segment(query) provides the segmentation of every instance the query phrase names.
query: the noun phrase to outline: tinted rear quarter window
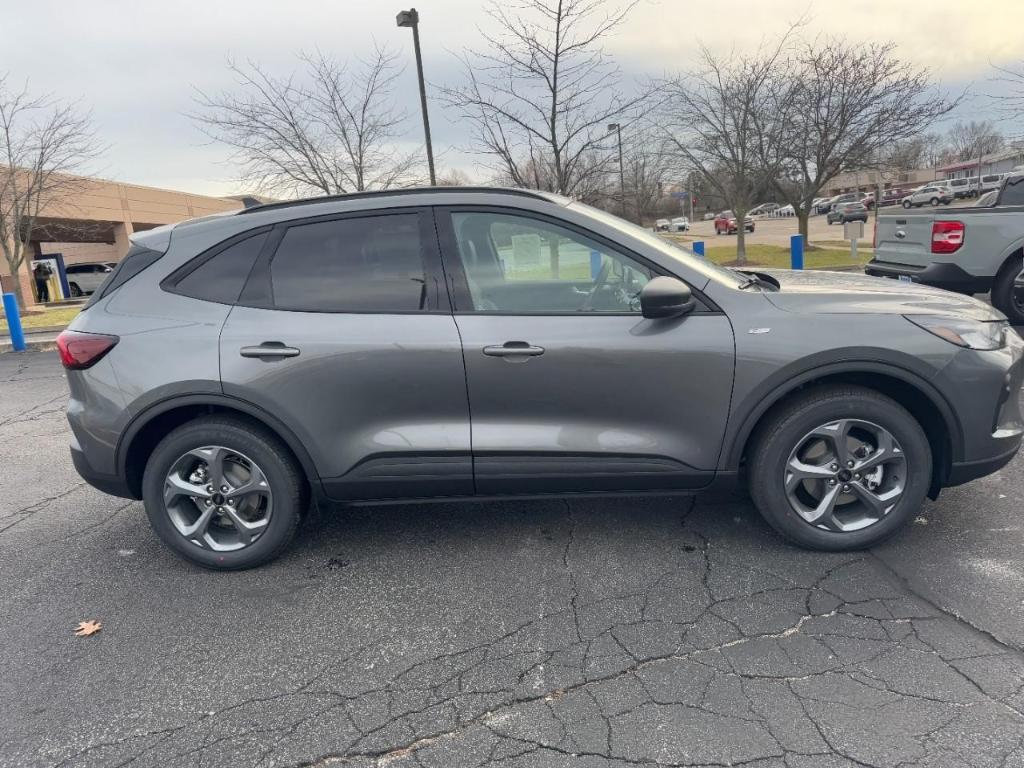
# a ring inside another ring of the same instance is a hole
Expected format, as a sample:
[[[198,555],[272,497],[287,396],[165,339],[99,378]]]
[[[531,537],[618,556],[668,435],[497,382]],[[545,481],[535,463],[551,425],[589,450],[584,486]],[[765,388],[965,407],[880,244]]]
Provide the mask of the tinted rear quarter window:
[[[426,284],[418,213],[408,213],[349,218],[290,226],[284,235],[269,266],[274,306],[280,309],[329,312],[405,312],[425,309]]]
[[[183,294],[196,299],[231,304],[237,301],[245,282],[269,235],[268,230],[234,240],[224,247],[220,247],[210,256],[200,258],[198,266],[193,267],[182,277],[177,277],[173,282],[171,288],[174,292]]]
[[[1017,177],[1012,177],[1008,179],[1000,197],[999,205],[1024,205],[1024,175]]]
[[[137,244],[132,244],[127,253],[114,269],[109,273],[104,281],[94,293],[84,308],[90,307],[100,299],[109,295],[154,263],[164,255],[162,251],[153,250]]]

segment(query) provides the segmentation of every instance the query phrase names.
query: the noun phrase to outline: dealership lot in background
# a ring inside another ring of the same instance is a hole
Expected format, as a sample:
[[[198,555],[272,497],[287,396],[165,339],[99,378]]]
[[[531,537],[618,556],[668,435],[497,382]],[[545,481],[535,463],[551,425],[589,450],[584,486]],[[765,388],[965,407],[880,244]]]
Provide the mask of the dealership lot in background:
[[[1018,503],[1024,492],[1024,460],[927,504],[916,522],[877,551],[838,556],[801,551],[781,543],[744,499],[655,498],[418,505],[350,510],[310,520],[286,557],[261,570],[229,574],[204,572],[175,558],[154,538],[139,503],[104,496],[83,484],[68,461],[64,377],[54,353],[1,355],[0,493],[6,501],[0,522],[0,722],[0,766],[328,765],[330,755],[356,766],[606,766],[748,762],[758,766],[1018,765],[1024,763],[1024,527]],[[79,640],[70,631],[83,618],[103,621],[99,635]]]

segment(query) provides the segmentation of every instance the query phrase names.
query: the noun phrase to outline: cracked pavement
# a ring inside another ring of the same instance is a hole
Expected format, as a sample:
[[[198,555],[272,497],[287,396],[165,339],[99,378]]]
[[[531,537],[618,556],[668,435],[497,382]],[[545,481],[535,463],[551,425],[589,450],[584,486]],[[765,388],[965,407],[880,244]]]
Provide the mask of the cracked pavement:
[[[646,498],[394,506],[313,515],[285,557],[255,572],[216,574],[189,566],[161,546],[148,527],[141,504],[105,496],[80,482],[68,458],[64,379],[55,354],[0,355],[0,766],[339,766],[409,768],[468,766],[623,768],[627,766],[1024,766],[1024,649],[1021,458],[994,477],[946,492],[900,535],[876,551],[837,555],[801,551],[778,540],[744,498]],[[103,632],[86,640],[71,636],[75,623],[100,618]]]

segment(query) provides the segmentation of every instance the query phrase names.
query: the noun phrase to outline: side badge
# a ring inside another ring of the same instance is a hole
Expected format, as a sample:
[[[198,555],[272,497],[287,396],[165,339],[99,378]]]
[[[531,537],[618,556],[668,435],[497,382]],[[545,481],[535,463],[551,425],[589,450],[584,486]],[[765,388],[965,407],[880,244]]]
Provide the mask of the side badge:
[[[756,335],[769,333],[772,330],[769,328],[752,328],[748,330],[748,334],[752,334]]]

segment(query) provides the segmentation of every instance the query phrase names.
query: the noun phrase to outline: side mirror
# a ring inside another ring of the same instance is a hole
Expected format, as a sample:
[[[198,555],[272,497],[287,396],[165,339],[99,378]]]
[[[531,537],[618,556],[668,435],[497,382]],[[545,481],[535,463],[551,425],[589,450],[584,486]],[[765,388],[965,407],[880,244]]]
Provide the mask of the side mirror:
[[[660,276],[652,279],[645,285],[640,294],[641,310],[643,317],[650,319],[672,318],[687,314],[695,308],[696,302],[688,285],[674,277]]]

